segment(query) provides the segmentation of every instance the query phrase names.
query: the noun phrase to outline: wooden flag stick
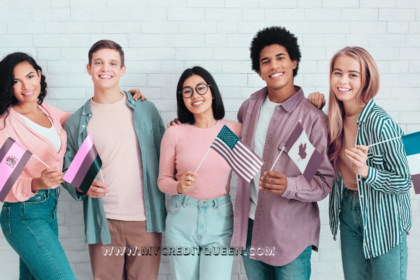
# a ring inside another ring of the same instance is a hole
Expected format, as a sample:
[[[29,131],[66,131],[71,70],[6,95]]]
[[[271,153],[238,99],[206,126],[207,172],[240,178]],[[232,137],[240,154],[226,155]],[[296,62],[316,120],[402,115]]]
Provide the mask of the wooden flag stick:
[[[285,147],[286,146],[284,146],[281,151],[274,163],[271,169],[269,170],[272,171],[274,167],[279,159],[279,158],[281,155]],[[301,119],[298,121],[301,122]]]
[[[196,174],[197,172],[204,160],[210,151],[211,149],[210,147],[209,149],[200,163],[195,172]]]
[[[49,166],[35,155],[36,154],[32,154],[32,156],[33,156],[42,163],[48,168],[50,168],[50,166]],[[7,134],[5,135],[10,138],[12,138]]]
[[[391,141],[398,139],[402,138],[401,137],[397,137],[392,139],[387,140],[377,143],[369,145],[368,147],[376,146],[377,145]]]
[[[271,169],[269,170],[272,171],[274,167],[279,159],[279,158],[281,155],[285,147],[283,147],[280,153],[274,163]]]

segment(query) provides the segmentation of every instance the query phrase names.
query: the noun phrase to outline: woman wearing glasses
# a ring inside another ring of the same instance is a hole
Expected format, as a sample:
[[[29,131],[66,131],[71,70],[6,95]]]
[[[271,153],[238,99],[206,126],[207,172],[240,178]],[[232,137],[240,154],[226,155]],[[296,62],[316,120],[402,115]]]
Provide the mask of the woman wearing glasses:
[[[208,151],[212,143],[224,125],[228,126],[239,137],[241,130],[241,124],[223,119],[225,114],[223,102],[218,88],[211,74],[201,67],[195,67],[184,71],[179,80],[177,87],[177,96],[178,118],[182,125],[170,127],[165,133],[161,143],[160,164],[158,186],[162,192],[173,195],[166,220],[166,241],[173,279],[215,279],[222,280],[231,278],[233,255],[229,255],[230,243],[233,231],[233,212],[229,192],[231,169],[222,157],[213,151],[209,152],[199,168],[198,173],[194,172]]]

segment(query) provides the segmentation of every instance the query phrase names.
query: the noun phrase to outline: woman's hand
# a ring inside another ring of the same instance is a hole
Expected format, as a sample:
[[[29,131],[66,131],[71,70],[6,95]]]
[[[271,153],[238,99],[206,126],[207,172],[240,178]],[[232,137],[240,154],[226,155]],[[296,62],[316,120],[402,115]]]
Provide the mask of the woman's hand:
[[[48,168],[44,169],[41,173],[41,177],[39,178],[33,178],[32,183],[32,192],[35,193],[39,190],[45,189],[49,189],[54,186],[55,186],[65,181],[61,179],[65,176],[61,172],[57,171],[55,167],[53,168]]]
[[[357,148],[353,148],[349,150],[347,148],[345,151],[347,157],[351,160],[352,164],[353,171],[357,174],[361,176],[365,179],[368,175],[369,170],[369,166],[366,165],[367,157],[367,155],[369,147],[363,145],[359,145],[355,147]]]
[[[179,118],[175,118],[174,120],[169,123],[171,124],[167,124],[167,128],[169,128],[171,126],[181,125],[181,122],[177,119]]]
[[[134,100],[137,101],[139,99],[141,99],[143,101],[148,99],[144,96],[142,94],[139,89],[133,89],[128,91],[131,95],[132,94]]]
[[[317,92],[313,92],[308,96],[308,100],[314,105],[318,108],[322,110],[322,109],[325,105],[326,102],[324,94]]]
[[[195,178],[198,174],[192,171],[188,171],[183,174],[183,175],[180,182],[178,183],[177,188],[177,192],[180,194],[182,194],[191,189],[195,181]]]

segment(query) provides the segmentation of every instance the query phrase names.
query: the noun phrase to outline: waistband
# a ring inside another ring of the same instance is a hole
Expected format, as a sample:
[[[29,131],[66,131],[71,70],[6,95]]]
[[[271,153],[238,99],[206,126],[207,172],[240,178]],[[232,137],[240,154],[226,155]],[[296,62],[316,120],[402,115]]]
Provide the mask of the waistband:
[[[227,202],[230,202],[230,195],[228,194],[218,198],[213,199],[201,200],[187,196],[183,194],[179,195],[177,195],[173,196],[173,199],[178,200],[182,203],[184,207],[187,205],[192,205],[200,207],[210,207],[217,208],[217,206],[223,204]]]
[[[58,187],[54,189],[47,189],[39,190],[38,189],[37,194],[45,194],[47,197],[55,195],[55,196],[59,196],[60,192],[61,192],[60,187]]]
[[[344,187],[344,191],[343,194],[347,196],[351,194],[358,196],[359,194],[359,192],[355,190],[351,190],[346,188],[347,187]]]

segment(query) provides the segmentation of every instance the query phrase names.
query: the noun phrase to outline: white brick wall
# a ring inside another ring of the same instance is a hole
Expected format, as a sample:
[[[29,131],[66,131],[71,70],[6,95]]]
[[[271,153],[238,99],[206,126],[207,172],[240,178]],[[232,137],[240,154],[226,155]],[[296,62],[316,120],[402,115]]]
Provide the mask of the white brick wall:
[[[234,120],[241,103],[264,84],[251,69],[248,49],[254,33],[265,26],[282,25],[298,35],[303,57],[295,84],[302,85],[307,96],[312,91],[327,92],[329,60],[337,50],[347,45],[360,45],[372,53],[380,69],[382,86],[376,99],[404,129],[408,133],[420,130],[420,0],[189,0],[0,0],[0,57],[17,50],[31,53],[43,67],[49,86],[48,102],[66,111],[74,111],[93,95],[90,77],[86,73],[87,53],[90,46],[99,39],[112,39],[121,44],[125,50],[127,71],[121,82],[123,89],[139,87],[146,96],[155,103],[166,123],[176,115],[175,90],[178,78],[184,69],[196,65],[204,66],[213,74],[221,89],[227,111],[227,118]],[[82,215],[82,204],[74,200],[63,190],[58,209],[60,239],[78,279],[92,279],[87,246],[84,242],[84,229]],[[326,200],[319,203],[321,211],[321,236],[319,253],[312,253],[312,280],[336,280],[343,279],[339,242],[333,241],[328,226],[328,204]],[[420,279],[420,197],[412,194],[413,228],[408,238],[409,255],[408,280]],[[0,238],[0,279],[16,279],[18,275],[18,258],[1,233]],[[244,267],[240,257],[236,257],[232,273],[232,280],[246,279]],[[159,280],[171,280],[168,258],[162,257]],[[232,196],[236,193],[236,181],[232,178]]]

